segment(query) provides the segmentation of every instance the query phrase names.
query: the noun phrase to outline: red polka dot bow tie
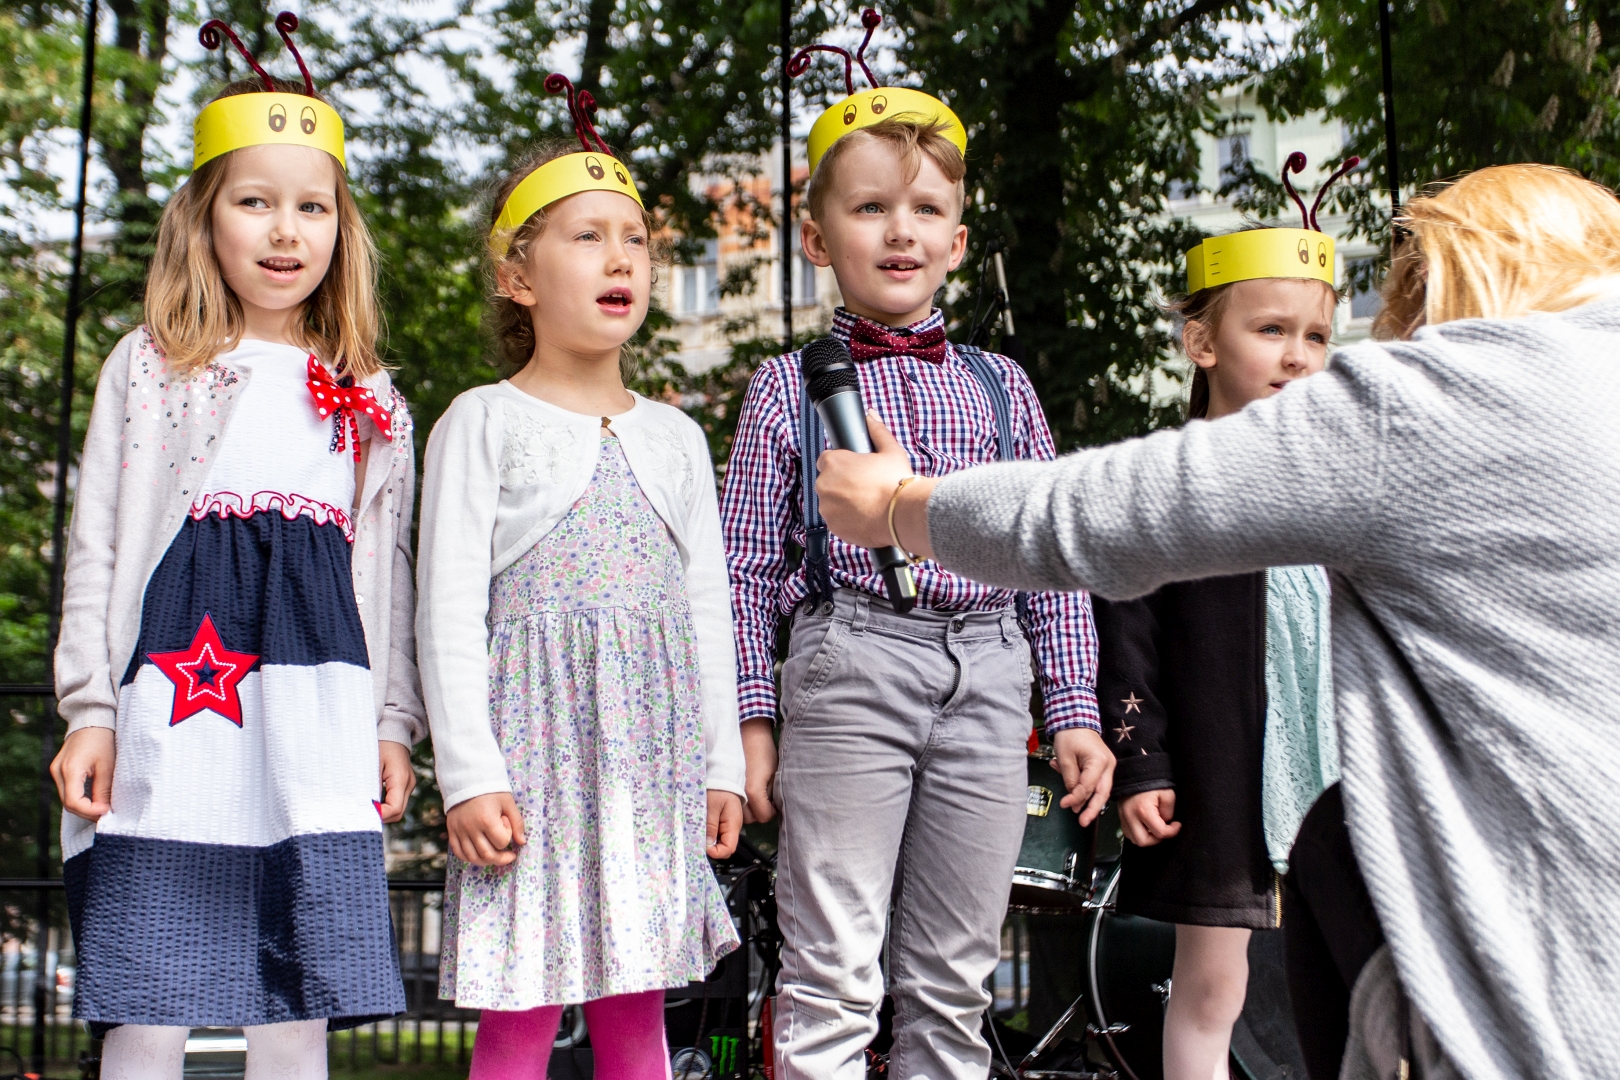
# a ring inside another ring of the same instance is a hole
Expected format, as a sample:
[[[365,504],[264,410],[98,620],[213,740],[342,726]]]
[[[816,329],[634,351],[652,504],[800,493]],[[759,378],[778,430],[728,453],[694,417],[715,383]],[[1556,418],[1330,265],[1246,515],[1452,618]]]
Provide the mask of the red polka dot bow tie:
[[[946,333],[942,324],[914,334],[884,326],[863,318],[856,320],[851,332],[849,346],[852,358],[858,362],[890,356],[911,356],[935,364],[942,363],[946,356]]]
[[[371,390],[359,384],[349,375],[336,380],[313,354],[308,358],[308,387],[318,414],[322,419],[333,416],[334,428],[330,450],[341,453],[352,439],[354,460],[358,461],[361,454],[357,414],[364,412],[386,440],[392,440],[390,412],[379,403]]]

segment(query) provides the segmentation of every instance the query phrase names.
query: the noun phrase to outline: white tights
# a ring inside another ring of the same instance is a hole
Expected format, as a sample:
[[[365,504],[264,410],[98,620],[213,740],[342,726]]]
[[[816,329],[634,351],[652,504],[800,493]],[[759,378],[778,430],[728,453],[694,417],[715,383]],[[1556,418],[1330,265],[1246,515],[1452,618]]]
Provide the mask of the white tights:
[[[326,1020],[318,1019],[245,1027],[247,1043],[245,1080],[327,1080]],[[101,1074],[104,1080],[177,1080],[182,1076],[188,1027],[122,1025],[109,1032],[103,1044]]]

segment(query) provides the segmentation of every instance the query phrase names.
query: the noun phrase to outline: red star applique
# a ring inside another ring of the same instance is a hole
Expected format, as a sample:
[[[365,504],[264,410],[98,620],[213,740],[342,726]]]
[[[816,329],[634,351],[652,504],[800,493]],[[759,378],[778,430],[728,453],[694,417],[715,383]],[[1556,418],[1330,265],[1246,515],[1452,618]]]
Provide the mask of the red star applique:
[[[175,685],[170,727],[202,711],[211,710],[242,727],[242,710],[238,690],[239,684],[259,657],[255,654],[229,651],[225,648],[209,614],[205,615],[189,647],[184,651],[165,653],[149,653],[148,657]]]

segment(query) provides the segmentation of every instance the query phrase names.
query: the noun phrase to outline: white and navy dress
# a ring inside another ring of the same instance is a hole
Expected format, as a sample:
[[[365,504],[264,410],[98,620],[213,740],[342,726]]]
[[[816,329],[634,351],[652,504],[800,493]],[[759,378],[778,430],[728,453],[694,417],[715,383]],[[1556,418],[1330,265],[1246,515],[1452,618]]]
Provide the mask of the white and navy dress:
[[[146,587],[139,639],[119,689],[112,810],[95,825],[64,813],[63,854],[78,955],[75,1015],[100,1028],[118,1024],[238,1026],[323,1018],[336,1028],[399,1012],[405,1006],[391,930],[380,817],[377,718],[366,644],[351,577],[354,449],[314,401],[309,354],[294,347],[246,340],[219,362],[249,374],[203,488]]]

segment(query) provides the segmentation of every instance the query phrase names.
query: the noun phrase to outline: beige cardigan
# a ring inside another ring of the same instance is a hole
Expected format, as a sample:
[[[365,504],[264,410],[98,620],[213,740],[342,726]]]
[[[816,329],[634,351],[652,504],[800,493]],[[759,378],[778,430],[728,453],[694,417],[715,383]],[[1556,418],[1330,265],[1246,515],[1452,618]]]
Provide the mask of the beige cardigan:
[[[143,326],[122,339],[103,363],[82,455],[69,540],[61,632],[54,662],[59,709],[71,732],[86,727],[115,727],[119,683],[137,642],[147,582],[179,530],[216,454],[236,399],[251,375],[212,363],[188,379],[170,381],[164,359]],[[403,397],[383,372],[365,381],[392,413],[393,441],[373,443],[351,549],[353,580],[373,675],[379,738],[411,746],[426,730],[414,653],[414,594],[409,545],[415,481],[412,423]]]

